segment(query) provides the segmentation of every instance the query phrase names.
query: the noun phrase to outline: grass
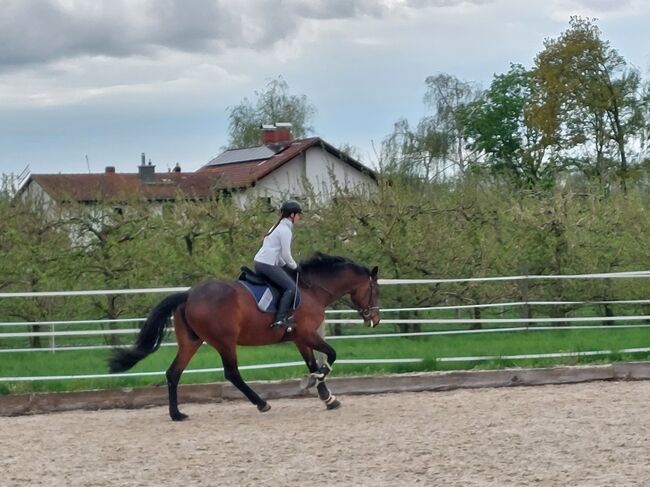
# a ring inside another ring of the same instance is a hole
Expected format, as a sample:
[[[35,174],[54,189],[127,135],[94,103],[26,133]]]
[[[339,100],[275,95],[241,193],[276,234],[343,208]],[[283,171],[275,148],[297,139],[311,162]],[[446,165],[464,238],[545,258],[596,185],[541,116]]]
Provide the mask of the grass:
[[[405,373],[419,371],[471,369],[491,369],[522,366],[541,367],[562,364],[608,363],[614,361],[639,360],[650,358],[648,353],[626,354],[617,351],[628,348],[650,347],[650,335],[646,329],[610,327],[602,329],[568,330],[537,331],[533,328],[527,331],[397,338],[336,339],[329,342],[337,351],[338,359],[417,358],[424,359],[419,363],[397,364],[338,364],[333,372],[334,376],[391,373]],[[110,350],[11,353],[0,353],[0,377],[96,374],[107,374],[106,361]],[[0,394],[134,387],[165,384],[165,377],[161,375],[149,377],[62,380],[23,382],[0,382]],[[239,347],[239,365],[249,365],[301,361],[301,357],[292,343],[260,347]],[[245,380],[267,380],[297,378],[306,373],[306,367],[302,366],[253,370],[242,371]],[[165,371],[176,353],[175,347],[163,347],[133,368],[132,372]],[[499,358],[509,355],[580,351],[613,350],[614,354],[607,356],[569,357],[553,359],[530,359],[514,360]],[[208,346],[203,346],[191,362],[189,368],[196,369],[221,367],[221,361],[216,351]],[[182,383],[204,383],[224,380],[222,372],[187,374],[183,376]],[[480,362],[441,362],[436,359],[457,356],[495,356],[492,360]],[[389,333],[392,327],[388,325],[373,331],[354,325],[345,328],[346,334],[377,333]],[[436,327],[432,325],[422,327],[423,331]]]

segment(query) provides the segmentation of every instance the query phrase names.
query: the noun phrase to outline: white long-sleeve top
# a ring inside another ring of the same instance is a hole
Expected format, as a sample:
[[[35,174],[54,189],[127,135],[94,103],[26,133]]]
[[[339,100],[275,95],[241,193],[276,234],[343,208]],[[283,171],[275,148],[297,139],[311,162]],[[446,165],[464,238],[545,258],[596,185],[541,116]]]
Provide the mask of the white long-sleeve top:
[[[297,264],[291,254],[291,250],[292,228],[293,224],[290,218],[283,218],[274,230],[263,239],[262,246],[254,258],[255,261],[271,265],[278,265],[280,266],[287,265],[292,269],[297,268]]]

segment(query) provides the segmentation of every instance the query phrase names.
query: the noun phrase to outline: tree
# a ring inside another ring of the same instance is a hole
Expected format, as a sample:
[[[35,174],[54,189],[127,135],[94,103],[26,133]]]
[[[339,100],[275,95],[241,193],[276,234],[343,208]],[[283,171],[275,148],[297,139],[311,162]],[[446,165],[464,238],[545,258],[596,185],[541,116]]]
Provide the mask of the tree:
[[[296,138],[301,138],[313,131],[311,121],[316,111],[315,107],[310,103],[305,95],[291,95],[286,81],[281,76],[268,82],[265,89],[261,92],[255,91],[255,100],[251,101],[245,97],[239,104],[227,109],[229,121],[229,133],[228,148],[239,148],[260,145],[260,128],[262,124],[269,124],[279,122],[288,122],[292,124],[292,135]]]
[[[485,155],[491,171],[499,176],[504,176],[515,182],[517,186],[529,188],[552,184],[555,176],[555,168],[545,156],[546,148],[541,142],[541,132],[529,124],[529,104],[532,92],[535,87],[531,80],[532,72],[517,64],[513,64],[507,73],[494,76],[491,86],[476,99],[459,109],[458,116],[463,126],[471,148]]]
[[[401,119],[396,122],[392,133],[382,143],[380,158],[383,171],[388,174],[433,181],[451,174],[464,175],[470,162],[470,155],[466,150],[467,143],[462,121],[458,116],[459,110],[477,97],[477,90],[469,83],[447,74],[426,77],[427,90],[423,100],[433,113],[422,118],[412,130],[407,119]]]
[[[57,218],[49,219],[43,218],[42,207],[29,201],[11,198],[11,191],[6,190],[0,191],[0,253],[3,257],[0,261],[0,289],[8,291],[41,291],[51,289],[52,285],[69,283],[64,276],[66,268],[72,264],[68,251],[68,239],[62,223]],[[0,300],[0,312],[5,320],[39,321],[56,319],[65,309],[65,299],[57,299],[37,297],[35,298]],[[29,345],[36,348],[43,346],[39,335],[29,337]],[[40,325],[32,325],[31,332],[38,333],[42,330]]]
[[[390,175],[399,175],[411,179],[421,179],[425,181],[435,180],[443,176],[446,168],[443,164],[443,159],[448,150],[449,142],[447,137],[436,129],[432,119],[425,117],[420,121],[415,129],[411,130],[408,120],[402,119],[395,123],[393,133],[382,142],[380,158],[383,171]]]
[[[578,17],[571,17],[569,29],[555,39],[547,39],[544,43],[545,48],[535,58],[534,80],[537,85],[536,96],[531,113],[531,121],[543,134],[544,143],[555,146],[559,153],[579,166],[590,165],[590,170],[604,181],[607,177],[610,166],[615,166],[624,191],[628,174],[631,137],[639,137],[643,124],[641,110],[640,77],[637,71],[628,67],[624,58],[606,41],[602,40],[600,31],[593,21]],[[590,161],[595,150],[595,167]]]
[[[460,175],[464,174],[471,163],[471,154],[466,151],[467,143],[465,129],[463,121],[459,116],[459,110],[467,104],[475,100],[480,93],[479,89],[471,83],[459,79],[452,75],[444,73],[427,77],[425,81],[427,88],[424,98],[424,103],[434,112],[430,118],[430,125],[434,127],[438,138],[442,137],[446,140],[444,145],[438,142],[440,148],[444,148],[441,154],[445,166],[454,165]],[[427,133],[433,133],[430,129]]]

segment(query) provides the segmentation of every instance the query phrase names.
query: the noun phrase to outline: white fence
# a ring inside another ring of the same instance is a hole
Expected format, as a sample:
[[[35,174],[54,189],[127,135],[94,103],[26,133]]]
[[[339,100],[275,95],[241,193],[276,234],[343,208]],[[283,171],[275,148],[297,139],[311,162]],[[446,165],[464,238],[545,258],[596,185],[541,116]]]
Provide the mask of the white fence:
[[[392,313],[407,311],[412,312],[501,308],[505,309],[527,306],[590,305],[650,305],[650,300],[628,300],[590,301],[524,301],[463,305],[393,308],[381,310],[383,325],[420,324],[455,325],[481,324],[521,326],[502,326],[495,328],[437,330],[433,331],[380,333],[332,336],[327,340],[383,339],[445,335],[497,333],[527,331],[559,331],[557,326],[530,326],[542,323],[565,323],[561,330],[644,328],[650,327],[650,315],[574,317],[500,318],[467,319],[463,318],[432,318],[394,319],[390,317]],[[94,345],[56,346],[56,337],[79,337],[117,335],[132,335],[138,332],[139,328],[66,330],[56,330],[62,325],[98,325],[116,323],[138,323],[145,320],[141,316],[136,318],[29,322],[0,322],[0,340],[31,337],[48,337],[50,346],[39,348],[0,348],[0,357],[8,353],[57,352],[112,348],[110,345]],[[383,279],[378,282],[383,286],[398,285],[421,285],[453,283],[564,279],[637,279],[650,277],[650,271],[551,276],[547,275],[474,278],[458,279]],[[435,359],[440,362],[474,362],[501,359],[510,360],[605,355],[615,353],[650,353],[650,348],[629,348],[621,350],[596,350],[580,352],[525,354],[498,356],[492,355],[464,357],[442,357]],[[136,289],[0,293],[0,299],[39,297],[56,297],[166,293],[185,291],[186,287]],[[27,377],[0,377],[0,382],[40,381],[78,379],[96,379],[114,377],[163,375],[164,371],[117,374],[91,374]],[[419,357],[392,359],[337,360],[337,364],[415,363],[424,360]],[[325,324],[361,324],[362,320],[355,318],[328,318],[333,315],[355,314],[354,310],[328,310]],[[273,364],[260,364],[239,367],[243,369],[254,369],[302,366],[304,362],[286,362]],[[49,331],[2,331],[8,327],[36,326],[49,326]],[[205,369],[189,369],[184,373],[204,373],[222,371],[221,367]],[[565,325],[569,323],[598,323],[617,322],[616,326],[584,324],[576,325]],[[165,342],[162,346],[175,346],[175,342]]]

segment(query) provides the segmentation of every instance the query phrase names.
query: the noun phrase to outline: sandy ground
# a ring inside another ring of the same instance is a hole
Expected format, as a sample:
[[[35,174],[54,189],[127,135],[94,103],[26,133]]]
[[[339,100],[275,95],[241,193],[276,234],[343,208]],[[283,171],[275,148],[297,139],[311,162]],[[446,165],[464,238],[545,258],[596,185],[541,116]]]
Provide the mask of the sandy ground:
[[[341,397],[343,408],[328,412],[316,398],[272,400],[272,411],[262,414],[246,401],[234,401],[209,405],[187,404],[182,409],[192,417],[184,423],[174,423],[168,420],[166,408],[63,413],[0,419],[0,486],[29,485],[68,486],[298,486],[315,485],[412,486],[650,486],[650,381],[471,390],[431,393],[410,393]]]

